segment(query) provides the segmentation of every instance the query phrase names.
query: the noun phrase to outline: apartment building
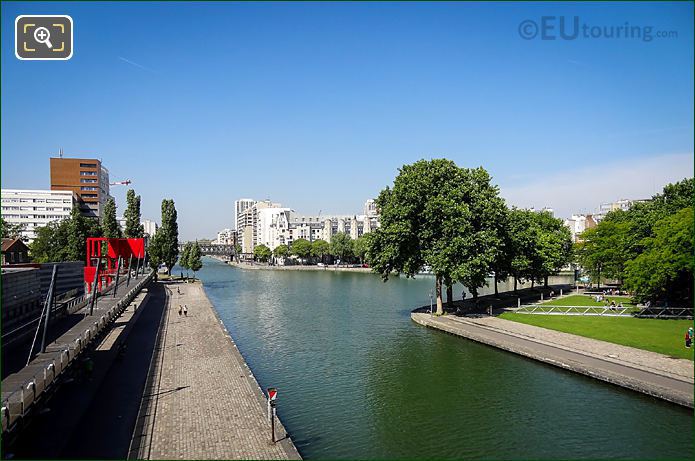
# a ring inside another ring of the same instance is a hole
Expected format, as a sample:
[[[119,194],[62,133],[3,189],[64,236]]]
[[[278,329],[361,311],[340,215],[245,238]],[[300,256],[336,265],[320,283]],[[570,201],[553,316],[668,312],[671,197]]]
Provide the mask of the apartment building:
[[[32,243],[36,236],[36,229],[44,226],[53,221],[57,221],[69,218],[73,205],[80,204],[79,198],[73,191],[2,189],[0,193],[1,197],[2,217],[8,223],[24,225],[22,236]]]
[[[104,206],[109,197],[109,172],[98,159],[82,158],[65,158],[61,157],[55,158],[50,158],[50,173],[51,191],[73,191],[81,200],[81,210],[85,216],[96,217],[101,217]]]

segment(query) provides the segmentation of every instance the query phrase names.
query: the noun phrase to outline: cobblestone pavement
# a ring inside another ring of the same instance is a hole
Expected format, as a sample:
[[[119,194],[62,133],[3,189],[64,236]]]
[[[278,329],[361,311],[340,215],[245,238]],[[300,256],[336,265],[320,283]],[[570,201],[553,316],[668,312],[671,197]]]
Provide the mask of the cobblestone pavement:
[[[673,359],[664,355],[623,346],[497,318],[464,318],[453,316],[436,317],[424,312],[413,312],[410,317],[418,323],[487,344],[595,378],[693,408],[693,363],[683,359]]]
[[[160,342],[154,357],[140,419],[144,419],[142,433],[137,430],[133,440],[142,437],[137,457],[153,459],[299,459],[299,455],[288,437],[275,445],[270,439],[270,426],[261,392],[255,379],[216,315],[200,284],[167,284],[168,297],[166,317],[162,326]],[[275,426],[279,439],[287,436],[279,421]],[[179,304],[188,307],[188,316],[178,315]]]
[[[474,323],[497,329],[508,333],[551,344],[557,347],[569,349],[600,358],[607,361],[628,365],[678,379],[694,382],[694,369],[693,362],[686,359],[674,358],[658,353],[566,333],[525,324],[495,317],[469,319]]]

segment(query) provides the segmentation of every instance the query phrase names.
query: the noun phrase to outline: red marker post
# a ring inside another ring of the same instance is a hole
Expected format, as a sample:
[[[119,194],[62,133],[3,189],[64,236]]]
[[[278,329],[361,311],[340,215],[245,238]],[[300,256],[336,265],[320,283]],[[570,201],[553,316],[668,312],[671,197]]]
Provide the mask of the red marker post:
[[[276,442],[275,437],[275,421],[276,413],[275,402],[278,393],[276,388],[267,388],[268,415],[271,425],[271,440],[274,444]]]

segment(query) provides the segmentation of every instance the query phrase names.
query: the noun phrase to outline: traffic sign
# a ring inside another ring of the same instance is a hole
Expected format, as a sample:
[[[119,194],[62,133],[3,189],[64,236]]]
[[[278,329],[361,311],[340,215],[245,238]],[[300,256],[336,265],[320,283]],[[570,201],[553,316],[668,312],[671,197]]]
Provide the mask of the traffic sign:
[[[275,388],[268,388],[267,391],[269,400],[272,401],[276,400],[277,396],[277,389]]]

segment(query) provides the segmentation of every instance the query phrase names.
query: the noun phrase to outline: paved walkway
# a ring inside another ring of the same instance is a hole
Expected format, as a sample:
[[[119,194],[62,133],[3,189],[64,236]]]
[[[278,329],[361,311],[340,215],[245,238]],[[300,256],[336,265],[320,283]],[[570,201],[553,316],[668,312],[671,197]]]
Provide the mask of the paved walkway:
[[[424,312],[413,312],[411,316],[415,322],[461,336],[612,383],[693,408],[693,362],[685,359],[674,359],[661,354],[583,337],[493,317],[467,318],[452,316],[436,317]]]
[[[262,393],[254,377],[215,313],[200,283],[190,284],[171,283],[166,286],[168,293],[167,307],[151,368],[129,457],[149,459],[301,459],[280,422],[276,422],[276,430],[281,442],[273,444],[270,440],[270,426]],[[188,316],[178,316],[179,303],[188,306]],[[177,286],[182,293],[177,295]]]

